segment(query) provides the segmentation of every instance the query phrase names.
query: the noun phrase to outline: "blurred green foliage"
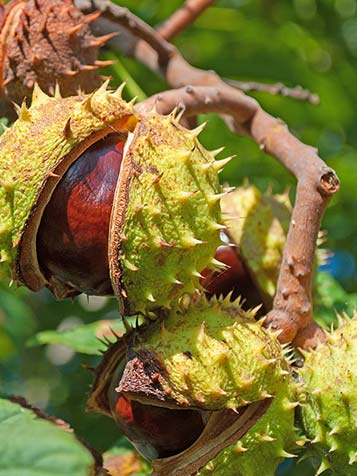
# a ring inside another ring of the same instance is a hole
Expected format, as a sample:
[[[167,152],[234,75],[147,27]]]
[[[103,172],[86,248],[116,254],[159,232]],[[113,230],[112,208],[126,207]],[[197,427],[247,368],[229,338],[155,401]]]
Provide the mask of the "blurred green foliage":
[[[306,143],[318,146],[321,155],[337,172],[341,180],[341,191],[331,202],[322,225],[329,232],[327,245],[336,255],[325,269],[336,276],[350,295],[326,273],[320,277],[320,291],[316,310],[320,320],[330,323],[334,316],[334,308],[351,310],[357,301],[357,275],[355,260],[357,256],[357,222],[354,218],[355,206],[354,188],[357,181],[357,135],[355,131],[357,120],[357,27],[357,0],[301,0],[283,1],[261,0],[219,0],[198,21],[174,41],[183,54],[193,65],[206,69],[213,69],[226,78],[267,82],[281,81],[290,87],[299,84],[320,95],[321,103],[317,106],[287,98],[261,93],[255,95],[266,110],[286,121],[293,132]],[[23,289],[12,290],[4,283],[0,287],[0,389],[2,393],[23,395],[33,404],[70,422],[79,434],[100,450],[106,450],[118,439],[119,431],[109,419],[96,415],[85,414],[84,406],[92,375],[82,366],[96,365],[98,356],[77,354],[69,347],[62,347],[53,342],[43,347],[29,347],[26,343],[38,332],[58,329],[63,332],[81,324],[94,323],[100,319],[111,320],[117,318],[117,305],[114,299],[77,298],[73,301],[56,302],[47,291],[32,294]],[[271,158],[265,156],[249,138],[233,136],[218,117],[210,116],[208,126],[202,136],[203,143],[211,150],[225,144],[227,155],[237,153],[237,158],[227,166],[221,177],[232,185],[239,185],[245,176],[263,190],[271,184],[275,192],[282,192],[289,184],[294,191],[294,181],[283,168]],[[116,83],[129,79],[129,92],[145,97],[168,87],[164,81],[133,60],[120,57],[120,64],[106,69]],[[158,24],[170,15],[182,2],[177,0],[127,0],[119,3],[128,7],[152,25]],[[282,468],[281,475],[309,474],[309,469]],[[114,53],[106,51],[102,57],[112,57]]]

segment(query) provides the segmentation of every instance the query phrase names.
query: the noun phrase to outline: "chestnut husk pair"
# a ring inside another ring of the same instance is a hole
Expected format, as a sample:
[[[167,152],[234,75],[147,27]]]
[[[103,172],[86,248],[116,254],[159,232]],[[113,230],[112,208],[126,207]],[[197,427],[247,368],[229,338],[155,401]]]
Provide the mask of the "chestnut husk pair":
[[[0,193],[1,215],[0,244],[0,276],[12,275],[12,279],[36,291],[47,286],[58,299],[81,292],[89,294],[114,294],[118,297],[122,314],[146,313],[162,308],[170,308],[172,303],[185,293],[194,293],[199,288],[200,270],[218,265],[212,257],[220,241],[219,231],[225,226],[221,223],[220,206],[221,191],[217,175],[223,164],[201,146],[197,138],[200,129],[192,131],[183,128],[173,115],[164,117],[154,112],[136,115],[132,103],[126,103],[121,97],[122,86],[115,92],[108,91],[106,83],[93,94],[61,98],[58,89],[54,97],[49,97],[36,85],[30,109],[24,102],[18,111],[19,119],[0,137]]]

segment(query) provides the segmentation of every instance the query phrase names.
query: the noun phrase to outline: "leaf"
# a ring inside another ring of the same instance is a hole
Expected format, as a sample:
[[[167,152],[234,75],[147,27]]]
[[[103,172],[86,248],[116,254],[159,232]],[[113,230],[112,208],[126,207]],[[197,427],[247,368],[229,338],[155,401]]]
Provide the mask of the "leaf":
[[[94,474],[95,463],[91,454],[76,438],[73,433],[65,431],[51,422],[39,418],[30,410],[24,408],[17,404],[0,398],[0,476],[90,476]]]
[[[5,117],[1,117],[0,120],[0,135],[5,131],[5,127],[8,126],[9,122],[7,118]]]
[[[323,272],[318,272],[316,279],[316,290],[314,318],[324,327],[332,325],[330,323],[336,323],[336,312],[339,313],[345,312],[351,316],[352,316],[357,306],[357,293],[347,293],[338,282],[329,273]]]
[[[120,83],[126,80],[126,90],[128,94],[131,98],[136,97],[138,102],[145,100],[148,97],[125,67],[123,63],[116,54],[107,51],[104,55],[105,59],[109,60],[113,60],[116,62],[109,68],[114,71],[114,76]]]
[[[38,333],[28,341],[28,346],[34,346],[46,344],[61,344],[71,348],[77,352],[92,355],[99,355],[101,351],[106,349],[106,345],[99,340],[105,338],[112,342],[116,341],[117,337],[125,333],[125,326],[120,318],[115,320],[102,320],[94,322],[90,324],[79,326],[75,328],[59,331],[54,330],[49,331],[45,331]],[[127,320],[133,324],[135,317]],[[113,330],[115,334],[111,331]]]
[[[151,472],[150,464],[141,457],[124,436],[116,444],[116,445],[106,452],[103,456],[104,461],[103,465],[109,472],[111,476],[149,476]]]

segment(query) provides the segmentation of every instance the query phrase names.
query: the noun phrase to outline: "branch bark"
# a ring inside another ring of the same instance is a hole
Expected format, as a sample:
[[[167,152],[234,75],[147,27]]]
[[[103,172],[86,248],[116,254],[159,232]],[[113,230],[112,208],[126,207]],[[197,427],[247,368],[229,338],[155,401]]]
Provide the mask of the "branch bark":
[[[214,71],[204,71],[191,66],[181,55],[175,47],[167,42],[153,29],[125,9],[116,6],[105,0],[77,0],[77,6],[87,13],[99,9],[103,14],[97,23],[101,33],[108,33],[119,26],[125,34],[111,40],[114,47],[119,47],[125,54],[132,56],[155,72],[163,76],[171,87],[176,90],[161,93],[148,100],[145,105],[156,102],[158,110],[164,113],[170,112],[177,105],[183,105],[186,115],[190,116],[206,112],[215,112],[229,116],[228,122],[234,133],[250,135],[265,152],[273,156],[287,168],[298,180],[297,193],[275,297],[273,309],[267,316],[266,324],[281,330],[280,338],[281,342],[296,341],[303,347],[316,345],[318,341],[324,339],[324,335],[318,326],[313,322],[311,292],[314,253],[319,226],[328,200],[339,188],[339,182],[335,172],[331,169],[318,157],[316,149],[302,143],[290,133],[284,123],[265,112],[254,99],[228,85]]]
[[[230,85],[239,89],[244,92],[266,92],[275,95],[280,95],[303,101],[307,101],[314,105],[319,104],[319,96],[316,94],[308,90],[303,88],[299,85],[292,88],[288,87],[281,82],[273,84],[269,84],[256,82],[252,81],[241,81],[229,79],[224,79],[226,83]]]
[[[183,6],[173,13],[173,15],[169,18],[162,24],[157,27],[156,30],[162,38],[167,40],[171,40],[196,20],[202,13],[206,9],[214,3],[214,0],[186,0]]]

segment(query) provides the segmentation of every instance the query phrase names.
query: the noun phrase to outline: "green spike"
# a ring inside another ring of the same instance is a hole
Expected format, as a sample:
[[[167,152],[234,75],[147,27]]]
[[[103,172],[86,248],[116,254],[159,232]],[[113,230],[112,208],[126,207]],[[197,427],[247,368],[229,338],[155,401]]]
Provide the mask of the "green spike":
[[[295,401],[297,402],[293,402],[285,403],[283,407],[284,409],[284,410],[288,411],[294,409],[301,404],[299,403],[301,402]]]
[[[284,450],[282,450],[279,452],[279,456],[283,458],[295,458],[298,456],[296,455],[295,455]]]
[[[341,432],[341,428],[337,425],[336,424],[328,434],[330,436],[332,436]]]
[[[186,235],[181,238],[182,245],[189,248],[192,247],[199,245],[201,245],[206,243],[208,243],[201,240],[197,239],[192,236]]]
[[[225,193],[221,193],[217,194],[213,194],[207,197],[207,201],[210,205],[214,204],[213,205],[220,201],[222,197],[223,197],[227,194]]]
[[[354,464],[357,460],[357,452],[353,451],[352,450],[349,454],[349,465],[350,465]]]
[[[222,231],[227,229],[227,227],[226,225],[214,222],[211,222],[209,226],[211,231]]]
[[[248,448],[247,448],[243,446],[241,441],[239,440],[235,445],[234,447],[234,451],[238,453],[244,453],[248,451]]]
[[[262,442],[271,442],[276,441],[276,438],[274,438],[267,434],[259,434],[261,435],[257,435],[257,439]]]
[[[32,95],[32,100],[31,107],[38,107],[42,104],[47,103],[50,99],[50,98],[39,86],[37,82],[35,82]]]
[[[120,84],[118,88],[112,93],[112,97],[113,96],[117,98],[120,99],[122,98],[122,94],[125,87],[127,83],[125,80],[124,82]]]
[[[124,266],[131,271],[139,271],[140,268],[135,265],[128,260],[126,259],[124,259],[123,262]]]
[[[21,107],[14,103],[14,106],[18,116],[19,120],[25,121],[31,121],[32,118],[30,110],[27,108],[26,104],[26,100],[23,100]]]
[[[225,150],[225,146],[223,146],[219,148],[214,150],[210,151],[210,154],[214,157],[215,157],[221,153],[221,152]]]
[[[333,440],[329,450],[329,453],[331,453],[335,451],[339,448],[339,445],[337,441],[335,440]]]
[[[182,202],[186,202],[196,194],[196,192],[194,191],[188,191],[186,192],[182,191],[178,191],[176,197],[177,195],[177,199]]]
[[[224,263],[214,258],[211,259],[211,264],[216,267],[220,269],[227,269],[227,265]]]
[[[146,295],[146,299],[151,302],[155,303],[156,301],[156,300],[152,294],[153,293],[147,293]]]
[[[137,96],[135,96],[135,97],[131,99],[128,103],[128,106],[130,106],[130,108],[133,108],[137,100]]]
[[[316,476],[318,476],[331,467],[331,464],[324,458],[321,463],[316,473]]]
[[[228,164],[234,157],[235,159],[235,155],[220,160],[216,160],[212,163],[212,167],[216,173],[220,173],[222,171],[226,164]]]
[[[110,82],[110,79],[106,79],[108,80],[105,80],[99,88],[99,89],[96,90],[93,97],[97,98],[107,93],[108,86]]]
[[[202,132],[207,125],[207,122],[205,122],[203,123],[194,129],[193,129],[190,131],[193,136],[196,137]]]

